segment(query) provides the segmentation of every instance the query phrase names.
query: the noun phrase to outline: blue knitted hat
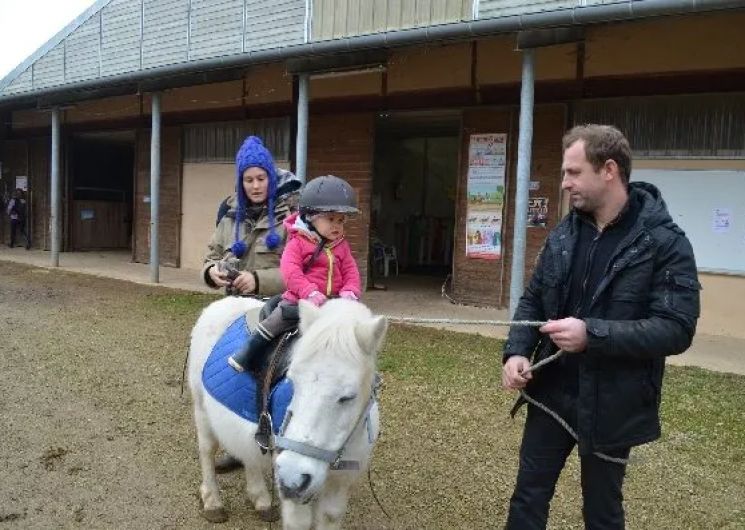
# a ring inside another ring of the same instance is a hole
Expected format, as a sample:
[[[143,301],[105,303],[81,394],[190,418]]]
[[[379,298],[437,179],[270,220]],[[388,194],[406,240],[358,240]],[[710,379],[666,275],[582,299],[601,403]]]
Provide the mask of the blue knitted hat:
[[[237,207],[234,237],[234,242],[230,249],[236,257],[242,257],[248,249],[246,243],[239,238],[239,228],[245,220],[246,210],[250,203],[243,187],[243,174],[246,169],[256,167],[263,169],[268,175],[267,205],[269,226],[269,233],[265,239],[266,246],[272,250],[280,244],[281,239],[274,229],[274,203],[277,186],[277,177],[274,162],[271,154],[264,146],[260,138],[253,136],[248,136],[236,154],[236,181]]]

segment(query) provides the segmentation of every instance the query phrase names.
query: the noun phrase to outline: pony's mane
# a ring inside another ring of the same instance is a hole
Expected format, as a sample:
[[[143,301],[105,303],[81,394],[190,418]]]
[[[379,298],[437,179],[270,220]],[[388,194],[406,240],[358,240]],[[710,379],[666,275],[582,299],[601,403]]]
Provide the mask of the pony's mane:
[[[355,325],[372,317],[371,312],[361,303],[338,300],[332,300],[322,306],[321,313],[301,338],[294,349],[292,363],[302,363],[311,361],[320,355],[324,355],[324,360],[332,362],[335,357],[350,359],[357,363],[368,363],[368,352],[362,352],[355,331]]]

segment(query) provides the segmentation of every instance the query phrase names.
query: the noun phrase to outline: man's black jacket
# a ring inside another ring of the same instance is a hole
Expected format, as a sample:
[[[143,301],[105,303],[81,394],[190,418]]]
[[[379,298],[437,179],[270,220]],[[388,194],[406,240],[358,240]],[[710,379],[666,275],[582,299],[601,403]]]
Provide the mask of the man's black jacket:
[[[562,370],[562,362],[551,363],[537,373],[525,389],[528,394],[553,409],[566,411],[569,402],[573,417],[565,418],[578,430],[580,454],[636,446],[660,437],[659,408],[665,356],[683,352],[690,346],[700,311],[697,271],[692,248],[684,233],[672,220],[657,188],[647,183],[635,182],[630,185],[630,200],[638,203],[638,216],[629,232],[609,258],[607,268],[584,312],[589,344],[585,352],[564,355],[575,355],[578,361],[578,381],[565,381],[567,375],[577,377],[577,372]],[[549,234],[530,283],[520,301],[515,316],[516,320],[547,320],[562,317],[568,296],[570,271],[581,218],[573,211]],[[533,356],[534,362],[557,350],[550,340],[533,328],[512,327],[505,347],[504,360],[514,355]]]

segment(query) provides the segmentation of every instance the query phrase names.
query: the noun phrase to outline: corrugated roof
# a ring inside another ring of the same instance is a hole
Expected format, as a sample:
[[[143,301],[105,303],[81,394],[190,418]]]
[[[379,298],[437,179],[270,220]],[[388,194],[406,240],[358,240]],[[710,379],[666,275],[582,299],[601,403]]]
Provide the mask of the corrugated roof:
[[[56,34],[53,37],[21,63],[0,81],[0,93],[26,71],[30,67],[81,26],[104,7],[109,4],[112,0],[97,0],[97,1]]]

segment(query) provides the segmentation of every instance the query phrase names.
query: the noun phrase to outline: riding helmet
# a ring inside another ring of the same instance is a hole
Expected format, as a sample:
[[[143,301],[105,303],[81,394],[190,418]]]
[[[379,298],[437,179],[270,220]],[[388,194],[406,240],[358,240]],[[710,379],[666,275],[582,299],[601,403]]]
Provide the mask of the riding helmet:
[[[358,213],[356,194],[353,188],[344,180],[333,175],[324,175],[316,178],[308,182],[301,192],[299,200],[299,210],[302,215],[313,215],[318,213],[333,212],[348,214]]]

